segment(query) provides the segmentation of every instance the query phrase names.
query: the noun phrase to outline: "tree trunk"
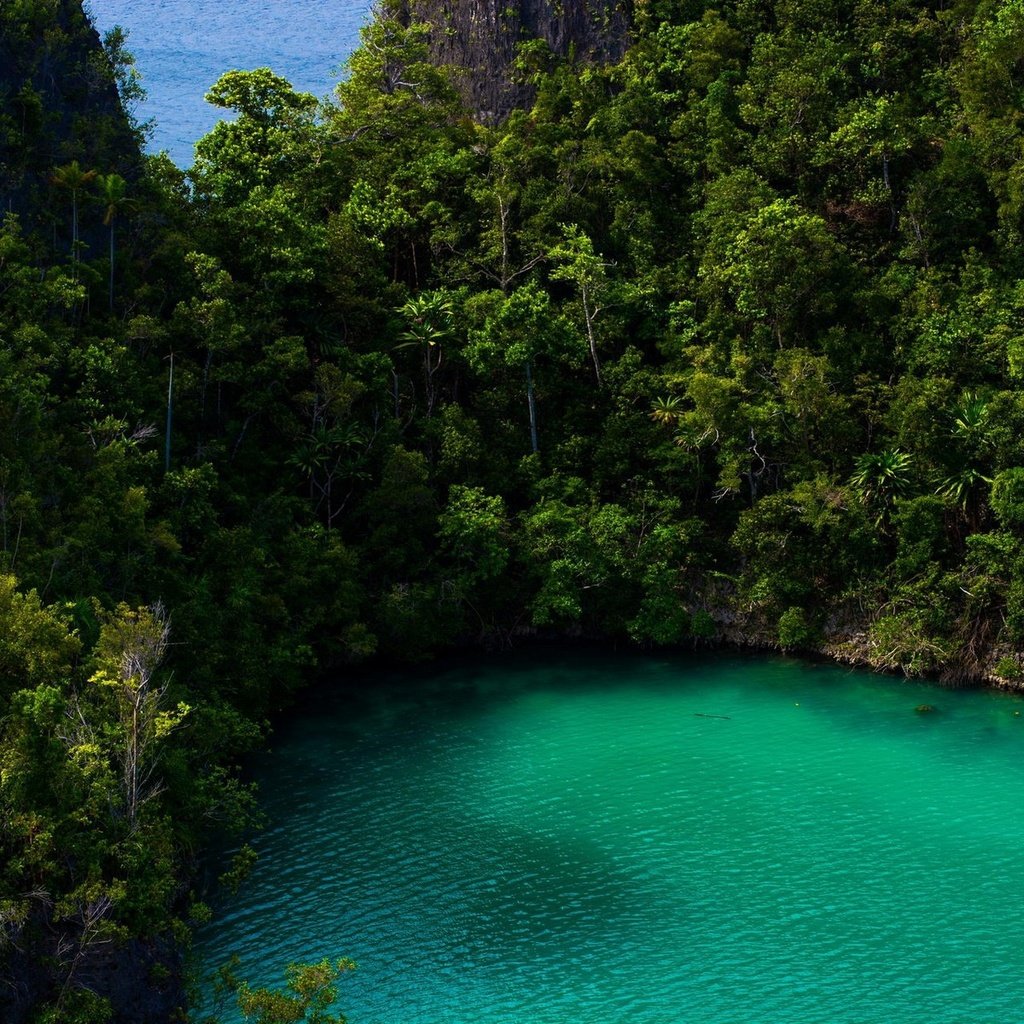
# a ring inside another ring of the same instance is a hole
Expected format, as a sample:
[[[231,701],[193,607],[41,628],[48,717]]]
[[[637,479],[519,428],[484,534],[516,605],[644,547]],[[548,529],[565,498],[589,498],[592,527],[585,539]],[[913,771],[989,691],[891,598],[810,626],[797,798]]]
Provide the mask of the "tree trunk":
[[[581,292],[585,318],[587,337],[598,386],[602,385],[602,380],[600,366],[596,346],[596,340],[593,327],[593,323],[598,313],[597,309],[591,309],[587,289],[584,284]]]
[[[532,453],[537,454],[539,450],[536,417],[536,409],[535,396],[532,375],[532,360],[527,359],[525,366],[530,427]]]
[[[174,365],[172,352],[170,356],[169,382],[168,387],[165,441],[165,473],[169,472],[170,468],[172,427],[173,409],[173,371]]]
[[[108,305],[109,312],[113,312],[114,288],[115,243],[114,230],[114,221],[111,219],[109,242],[109,261],[110,265],[109,270]]]

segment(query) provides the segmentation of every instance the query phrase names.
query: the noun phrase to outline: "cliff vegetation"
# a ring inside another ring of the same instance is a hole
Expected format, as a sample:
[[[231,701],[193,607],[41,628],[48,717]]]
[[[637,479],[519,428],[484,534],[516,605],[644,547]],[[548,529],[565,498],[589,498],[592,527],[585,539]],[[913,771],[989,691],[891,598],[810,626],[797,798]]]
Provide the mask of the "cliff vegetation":
[[[509,644],[535,634],[583,634],[646,645],[698,645],[723,639],[833,654],[883,669],[1014,686],[1024,677],[1024,1],[1020,0],[647,0],[633,12],[629,47],[616,28],[604,63],[568,45],[526,44],[516,62],[533,102],[500,120],[470,116],[504,108],[476,91],[469,111],[451,73],[430,55],[439,31],[386,7],[368,29],[333,103],[323,107],[268,69],[224,74],[209,99],[237,116],[202,139],[187,174],[159,156],[141,160],[115,95],[124,50],[103,56],[76,0],[9,0],[0,9],[0,163],[0,618],[0,1016],[9,1021],[166,1021],[181,994],[174,946],[207,912],[193,869],[214,836],[251,823],[252,795],[239,781],[238,761],[311,677],[376,658],[415,660],[457,643]],[[555,37],[568,42],[579,8],[566,6]],[[482,7],[452,38],[496,16]]]

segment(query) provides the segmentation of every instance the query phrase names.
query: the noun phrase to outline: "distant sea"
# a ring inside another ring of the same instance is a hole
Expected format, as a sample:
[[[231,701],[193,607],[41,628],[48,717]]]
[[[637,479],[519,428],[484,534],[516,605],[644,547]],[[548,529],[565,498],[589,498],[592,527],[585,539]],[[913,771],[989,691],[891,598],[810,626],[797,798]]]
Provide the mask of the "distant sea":
[[[194,143],[211,129],[223,112],[207,104],[203,98],[210,86],[226,71],[267,66],[290,81],[294,87],[321,97],[330,94],[349,55],[358,46],[360,29],[370,16],[370,0],[139,0],[85,0],[101,35],[117,24],[128,32],[128,48],[134,53],[148,96],[136,113],[140,120],[154,119],[155,124],[148,148],[155,153],[165,149],[176,164],[185,169],[192,165]]]

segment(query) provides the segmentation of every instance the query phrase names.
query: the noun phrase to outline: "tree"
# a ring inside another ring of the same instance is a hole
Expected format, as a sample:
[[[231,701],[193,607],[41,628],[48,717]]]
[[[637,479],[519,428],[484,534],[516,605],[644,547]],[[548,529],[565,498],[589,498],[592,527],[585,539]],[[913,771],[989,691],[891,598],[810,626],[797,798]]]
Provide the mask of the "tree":
[[[4,708],[15,690],[24,687],[32,688],[56,682],[70,674],[72,662],[80,652],[81,642],[59,610],[43,604],[36,591],[20,592],[15,577],[0,574],[0,709]]]
[[[821,217],[803,210],[789,199],[774,199],[733,224],[724,252],[708,249],[699,272],[710,289],[729,296],[742,319],[757,330],[765,328],[779,350],[803,337],[812,336],[812,326],[834,311],[842,283],[844,253]]]
[[[301,471],[309,481],[311,499],[317,512],[323,509],[325,526],[331,527],[345,507],[347,497],[339,502],[336,490],[337,483],[342,480],[351,480],[362,474],[358,469],[359,455],[368,445],[359,427],[352,423],[328,427],[323,422],[315,424],[311,433],[305,436],[287,462]]]
[[[51,184],[70,193],[72,208],[72,246],[71,250],[73,263],[77,266],[79,259],[79,228],[78,211],[79,195],[97,176],[97,170],[83,170],[78,160],[73,160],[67,164],[55,169],[51,177]]]
[[[470,331],[467,353],[470,365],[484,378],[500,366],[513,367],[522,371],[525,381],[530,433],[531,451],[536,454],[539,449],[535,373],[538,358],[558,365],[581,355],[579,337],[567,320],[553,307],[550,296],[536,283],[530,282],[520,286],[501,299],[494,292],[476,296],[481,306],[487,294],[496,300],[488,305],[482,325]]]
[[[374,18],[361,30],[361,45],[348,60],[348,76],[339,83],[336,93],[340,106],[331,121],[338,138],[352,145],[358,155],[366,140],[383,158],[378,166],[367,170],[374,175],[408,169],[422,152],[425,143],[430,147],[443,138],[465,112],[451,83],[451,72],[429,58],[426,26],[410,20],[395,0],[385,0],[376,9]]]
[[[136,830],[143,807],[161,793],[163,786],[157,774],[161,745],[171,731],[179,725],[191,709],[183,702],[169,709],[165,702],[169,682],[159,680],[157,672],[166,653],[170,632],[169,617],[161,604],[148,608],[133,609],[123,604],[104,618],[95,654],[95,669],[88,682],[102,703],[109,701],[115,726],[113,730],[98,724],[86,704],[79,701],[76,708],[77,721],[71,735],[73,745],[85,756],[96,745],[101,733],[109,733],[110,756],[119,769],[122,808],[129,832]]]
[[[244,1019],[252,1024],[346,1024],[346,1018],[339,1012],[331,1012],[338,997],[337,983],[344,975],[356,969],[356,964],[350,959],[342,958],[335,961],[325,959],[315,964],[291,963],[285,968],[286,990],[282,992],[266,987],[255,988],[235,974],[237,958],[218,971],[215,987],[221,996],[230,993],[236,997],[238,1008]],[[201,1024],[217,1024],[218,1016],[204,1017]]]
[[[590,237],[576,225],[563,225],[563,241],[551,251],[551,259],[556,265],[551,274],[553,280],[569,281],[576,286],[583,313],[586,336],[598,386],[602,384],[601,368],[598,356],[595,323],[604,306],[605,297],[608,290],[607,269],[613,265],[596,254]]]
[[[107,175],[100,175],[96,179],[99,190],[99,199],[104,211],[103,224],[109,228],[109,267],[108,308],[112,313],[113,309],[115,265],[115,223],[118,216],[134,208],[136,204],[134,200],[127,196],[127,181],[115,172]]]
[[[874,506],[878,511],[876,523],[881,524],[887,517],[896,499],[907,494],[910,488],[913,459],[911,455],[898,449],[885,449],[877,453],[866,453],[858,458],[851,483],[865,505]]]
[[[231,208],[244,205],[251,191],[259,186],[271,190],[302,168],[303,161],[316,162],[308,147],[316,133],[316,98],[310,94],[295,91],[288,81],[266,67],[249,71],[230,71],[221,76],[205,96],[207,103],[238,114],[234,120],[221,122],[196,145],[196,162],[190,173],[201,201],[212,202]]]
[[[1001,525],[1008,530],[1021,530],[1024,526],[1024,467],[1011,467],[1000,472],[994,479],[991,489],[991,505]]]
[[[787,188],[798,191],[800,186],[812,187],[813,164],[817,149],[828,137],[837,104],[849,89],[848,46],[844,33],[832,31],[826,25],[815,25],[814,30],[804,27],[779,28],[758,33],[745,69],[745,81],[738,91],[740,102],[739,111],[745,123],[753,128],[748,158],[757,171],[773,182],[785,182]],[[794,4],[789,7],[796,20],[805,18],[812,5]]]
[[[896,159],[909,153],[927,136],[928,129],[935,126],[909,108],[906,100],[901,104],[891,96],[881,95],[859,99],[843,111],[841,124],[831,135],[828,145],[849,175],[859,162],[864,165],[877,167],[882,191],[872,190],[870,174],[864,173],[865,184],[859,198],[869,200],[877,196],[890,208],[890,231],[895,225],[898,213],[897,198],[902,188],[892,179],[891,166]]]
[[[443,363],[445,354],[443,344],[451,338],[454,330],[452,295],[443,290],[424,292],[408,300],[398,311],[404,318],[406,327],[400,336],[404,341],[399,347],[412,346],[418,348],[422,354],[425,398],[425,414],[428,419],[432,416],[437,394],[435,378]]]
[[[509,526],[504,500],[499,496],[486,494],[481,488],[453,485],[450,490],[447,504],[439,517],[439,537],[458,568],[460,582],[465,590],[469,590],[476,585],[499,576],[506,566],[509,556],[507,535]]]
[[[988,402],[975,393],[965,393],[950,414],[952,425],[950,432],[952,462],[951,469],[938,488],[937,492],[954,503],[961,511],[972,529],[976,528],[980,520],[983,490],[987,494],[987,486],[992,484],[992,477],[986,474],[986,465],[990,462],[992,441]]]
[[[991,189],[998,199],[1000,217],[1012,231],[1019,231],[1020,216],[1024,208],[1024,148],[1021,141],[1020,116],[1020,94],[1024,77],[1021,70],[1024,59],[1024,2],[1020,0],[976,4],[976,14],[953,72],[953,78],[959,93],[962,115],[984,155],[983,164]]]
[[[140,139],[148,139],[153,121],[139,122],[137,116],[138,107],[147,97],[147,93],[142,84],[142,76],[138,68],[135,56],[127,47],[129,32],[119,25],[115,25],[104,34],[102,43],[118,92],[122,107]]]

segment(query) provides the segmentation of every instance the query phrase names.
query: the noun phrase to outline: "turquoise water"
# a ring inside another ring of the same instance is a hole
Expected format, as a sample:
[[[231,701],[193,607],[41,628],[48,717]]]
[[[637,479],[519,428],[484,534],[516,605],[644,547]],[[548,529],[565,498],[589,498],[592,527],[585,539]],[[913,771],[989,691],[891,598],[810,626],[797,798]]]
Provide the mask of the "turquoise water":
[[[223,112],[203,102],[204,95],[221,74],[229,70],[269,66],[298,88],[322,98],[333,90],[339,68],[359,43],[359,30],[369,16],[370,0],[85,0],[100,34],[119,24],[129,32],[128,47],[135,55],[149,99],[138,110],[140,120],[155,119],[155,128],[150,147],[155,153],[165,149],[181,168],[192,166],[194,142],[209,131]]]
[[[276,749],[258,768],[271,825],[256,839],[261,861],[238,898],[199,936],[198,953],[211,966],[239,953],[243,974],[258,984],[277,983],[287,961],[349,955],[360,967],[343,982],[340,1004],[351,1024],[609,1024],[848,1022],[1008,1022],[1022,1019],[1024,964],[1024,703],[1009,696],[959,692],[781,659],[558,655],[496,658],[374,680],[374,686],[306,696],[307,709],[279,730]]]

